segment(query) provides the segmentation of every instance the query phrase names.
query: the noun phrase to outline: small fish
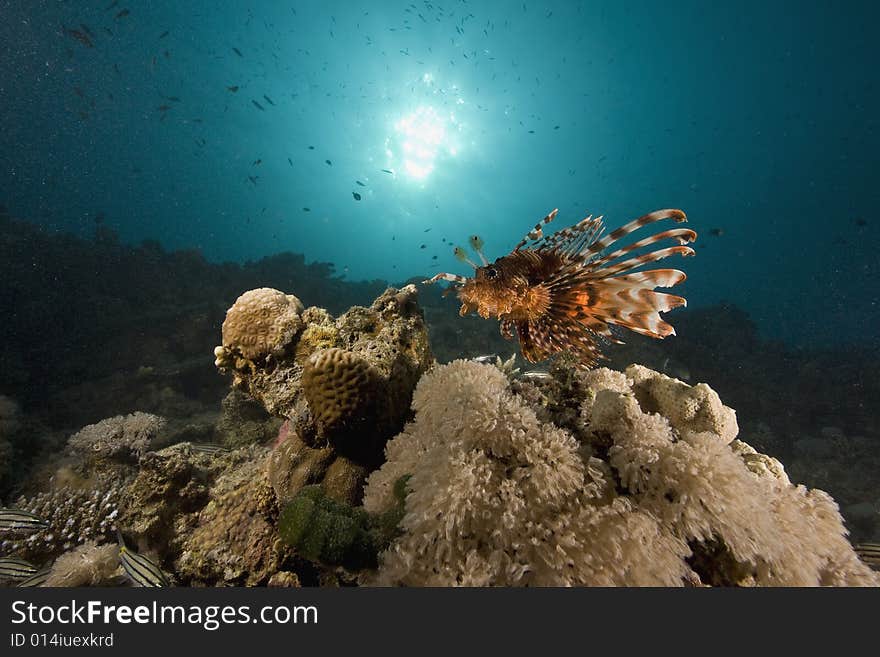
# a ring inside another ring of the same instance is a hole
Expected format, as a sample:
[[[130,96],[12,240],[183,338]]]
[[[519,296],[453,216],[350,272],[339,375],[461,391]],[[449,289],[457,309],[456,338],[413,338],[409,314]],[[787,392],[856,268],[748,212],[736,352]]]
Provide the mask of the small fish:
[[[532,380],[548,380],[552,378],[552,377],[548,372],[540,370],[530,370],[521,374],[521,377]]]
[[[724,233],[723,229],[719,228],[713,228],[709,231],[710,235],[718,237],[722,236]]]
[[[33,574],[17,583],[16,586],[20,588],[39,587],[43,585],[52,571],[52,566],[49,566],[37,571]]]
[[[243,55],[241,51],[237,48],[236,47],[232,47],[232,49],[239,57],[243,57]]]
[[[181,98],[174,96],[164,96],[162,97],[171,102],[181,102]]]
[[[158,38],[159,40],[163,39],[169,35],[169,31],[167,30],[166,29]]]
[[[437,260],[438,258],[438,256],[437,255],[433,255],[432,258],[432,260]]]
[[[862,218],[858,218],[855,220],[855,224],[859,227],[863,227],[867,226],[868,223],[866,219]]]
[[[325,162],[327,165],[332,166],[332,164],[331,160],[327,159],[326,158]]]
[[[211,443],[190,443],[190,450],[193,452],[209,455],[215,455],[230,451],[225,446]]]
[[[876,543],[865,543],[854,546],[854,549],[859,558],[868,566],[875,570],[880,570],[880,544]]]
[[[262,105],[260,105],[257,101],[252,99],[252,104],[260,110],[263,111],[265,111]]]
[[[10,557],[0,558],[0,579],[15,580],[25,579],[36,573],[38,569],[30,563],[21,559]]]
[[[157,107],[157,111],[164,112],[165,112],[171,109],[171,106],[166,104],[160,105],[162,106]]]
[[[262,159],[256,159],[252,164],[252,166],[257,166],[261,164],[262,163]]]
[[[250,176],[249,174],[248,179],[255,187],[257,185],[257,181],[259,177],[260,176]]]
[[[72,29],[65,29],[66,33],[77,40],[84,45],[89,48],[93,48],[94,45],[91,39],[85,33],[78,30]]]
[[[429,227],[425,229],[422,231],[425,233],[432,231],[432,227]]]
[[[82,28],[83,32],[87,34],[90,37],[94,38],[94,35],[90,29],[84,24],[80,24],[81,29]]]
[[[392,176],[394,172],[390,170],[386,169],[381,169],[381,171],[386,173],[388,174],[392,174]]]
[[[426,244],[421,244],[419,248],[422,249],[426,249]]]
[[[111,9],[115,8],[119,4],[119,0],[113,0],[113,2],[107,7],[106,7],[104,11],[108,11]]]
[[[126,546],[120,531],[117,527],[117,534],[119,545],[119,560],[126,574],[137,587],[167,587],[171,584],[160,568],[150,559],[131,550]]]
[[[634,270],[673,255],[691,256],[696,253],[687,244],[697,239],[694,231],[681,228],[662,231],[607,253],[618,240],[643,227],[665,219],[686,223],[686,213],[676,209],[665,209],[644,215],[602,236],[604,225],[601,217],[588,217],[551,235],[544,235],[543,228],[557,216],[558,210],[553,210],[533,227],[510,253],[489,263],[480,249],[483,241],[472,235],[470,242],[482,264],[471,262],[458,246],[455,255],[475,268],[471,278],[442,272],[424,282],[449,281],[461,302],[460,315],[475,312],[484,319],[495,317],[500,320],[501,336],[508,340],[518,336],[522,355],[530,362],[537,362],[563,351],[569,351],[579,360],[582,367],[592,367],[601,357],[600,342],[603,337],[612,342],[616,341],[610,326],[615,325],[658,339],[675,334],[673,327],[661,319],[659,314],[687,304],[683,297],[654,291],[658,287],[673,287],[686,279],[685,273],[674,269]],[[636,255],[632,252],[670,239],[677,245]]]
[[[48,521],[42,519],[31,513],[17,509],[11,508],[0,508],[0,531],[32,530],[36,531],[44,529],[49,526]]]
[[[117,20],[125,17],[129,15],[130,13],[129,9],[126,8],[117,13],[115,17]]]
[[[363,187],[367,186],[362,182],[358,180],[355,180],[356,184],[362,187]]]
[[[309,150],[314,150],[316,146],[310,145],[308,147]]]
[[[290,166],[293,167],[293,163],[291,158],[289,156],[287,159],[289,163]]]
[[[482,355],[469,359],[478,363],[494,363],[498,358],[498,354],[485,354],[487,355]]]
[[[227,86],[226,89],[231,92],[234,93],[235,93],[239,90],[239,86],[235,85],[231,85],[233,86]]]
[[[304,207],[301,209],[305,212],[309,212],[311,211],[310,208],[306,207]]]
[[[270,105],[274,106],[275,104],[268,96],[264,94],[263,97]]]
[[[361,196],[360,194],[356,192],[352,192],[353,197],[356,201],[360,201],[362,197]]]

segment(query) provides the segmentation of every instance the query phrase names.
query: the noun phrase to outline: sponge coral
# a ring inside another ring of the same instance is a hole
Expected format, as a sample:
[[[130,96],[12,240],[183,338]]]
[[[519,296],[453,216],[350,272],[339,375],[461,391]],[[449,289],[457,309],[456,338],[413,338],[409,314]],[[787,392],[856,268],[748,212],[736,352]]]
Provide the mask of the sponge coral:
[[[532,409],[509,389],[507,379],[496,367],[457,360],[424,375],[412,397],[416,419],[386,446],[387,463],[369,478],[364,500],[365,509],[378,514],[394,507],[394,483],[409,474],[400,534],[380,557],[380,568],[366,581],[376,584],[437,585],[497,585],[878,584],[878,578],[854,556],[835,504],[826,494],[790,485],[777,461],[757,459],[735,436],[735,418],[710,389],[662,380],[648,369],[631,369],[624,374],[602,369],[588,374],[583,414],[588,430],[582,443],[552,424],[540,422]]]

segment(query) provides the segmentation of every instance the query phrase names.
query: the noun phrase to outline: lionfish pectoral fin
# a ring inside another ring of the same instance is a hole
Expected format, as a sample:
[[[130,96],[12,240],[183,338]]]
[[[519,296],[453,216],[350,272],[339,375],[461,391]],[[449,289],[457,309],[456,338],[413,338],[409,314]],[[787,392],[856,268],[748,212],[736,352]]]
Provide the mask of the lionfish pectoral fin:
[[[585,290],[579,292],[574,301],[593,317],[605,323],[619,326],[640,334],[660,339],[676,334],[674,328],[660,318],[660,313],[686,305],[686,299],[675,295],[654,291],[654,287],[671,287],[685,280],[685,274],[677,270],[667,269],[635,273],[591,281]]]

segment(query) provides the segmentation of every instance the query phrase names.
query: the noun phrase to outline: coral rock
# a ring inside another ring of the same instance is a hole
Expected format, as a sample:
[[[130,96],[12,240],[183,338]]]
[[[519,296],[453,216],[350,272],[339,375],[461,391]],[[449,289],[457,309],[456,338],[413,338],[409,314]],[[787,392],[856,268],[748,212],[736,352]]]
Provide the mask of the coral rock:
[[[304,308],[299,299],[293,295],[288,295],[271,288],[261,288],[247,291],[239,297],[228,311],[222,326],[222,347],[219,352],[215,349],[215,355],[221,360],[231,357],[246,362],[256,363],[271,355],[276,355],[288,345],[302,328],[301,314]]]

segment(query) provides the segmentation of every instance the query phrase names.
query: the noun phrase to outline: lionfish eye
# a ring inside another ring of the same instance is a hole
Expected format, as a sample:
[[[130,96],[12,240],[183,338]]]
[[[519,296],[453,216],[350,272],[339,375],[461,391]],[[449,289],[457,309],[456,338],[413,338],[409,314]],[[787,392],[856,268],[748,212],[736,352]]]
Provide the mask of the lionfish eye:
[[[486,278],[493,279],[497,277],[498,273],[496,269],[492,267],[488,267],[484,269],[484,274]]]

